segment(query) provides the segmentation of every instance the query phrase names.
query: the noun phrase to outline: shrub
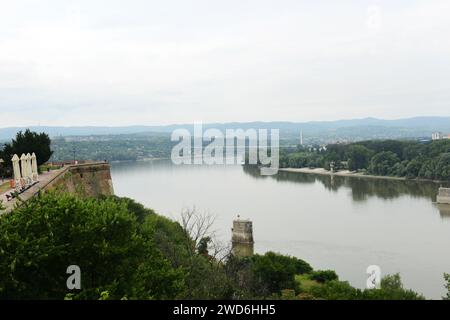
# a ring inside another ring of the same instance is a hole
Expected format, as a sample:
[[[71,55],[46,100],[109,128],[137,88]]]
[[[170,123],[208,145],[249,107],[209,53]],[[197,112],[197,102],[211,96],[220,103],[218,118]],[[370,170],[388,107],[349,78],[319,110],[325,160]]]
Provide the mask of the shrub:
[[[318,271],[313,271],[310,275],[310,279],[313,280],[314,280],[320,283],[324,283],[329,281],[338,280],[338,276],[335,271],[331,270],[320,270]]]

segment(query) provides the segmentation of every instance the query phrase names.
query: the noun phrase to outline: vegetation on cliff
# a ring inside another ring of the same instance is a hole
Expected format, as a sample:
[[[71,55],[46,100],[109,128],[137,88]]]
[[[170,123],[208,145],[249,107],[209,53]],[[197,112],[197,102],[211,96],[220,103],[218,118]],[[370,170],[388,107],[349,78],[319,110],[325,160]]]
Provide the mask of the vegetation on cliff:
[[[269,299],[414,299],[423,297],[413,292],[403,289],[399,277],[389,278],[381,290],[372,291],[355,289],[345,282],[341,282],[333,271],[314,271],[308,263],[300,259],[270,252],[241,259],[228,255],[220,259],[209,254],[208,245],[211,239],[193,237],[184,224],[175,222],[161,216],[130,199],[113,197],[83,199],[77,196],[63,193],[49,192],[29,201],[8,214],[0,217],[0,299],[38,299],[123,299]],[[78,265],[81,270],[81,290],[69,291],[66,286],[68,265]]]

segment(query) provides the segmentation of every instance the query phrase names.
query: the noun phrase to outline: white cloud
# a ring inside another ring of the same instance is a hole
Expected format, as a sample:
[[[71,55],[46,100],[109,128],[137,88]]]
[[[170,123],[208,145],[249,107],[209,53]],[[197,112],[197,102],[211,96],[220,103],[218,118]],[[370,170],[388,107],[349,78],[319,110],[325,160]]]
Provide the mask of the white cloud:
[[[0,1],[0,126],[37,124],[60,125],[102,125],[173,123],[194,121],[303,120],[374,116],[390,118],[429,114],[449,116],[450,51],[448,14],[450,9],[449,1],[349,1],[340,3],[327,1],[228,1],[224,2],[171,0],[163,2],[149,1],[81,1],[76,5],[70,1],[18,1]]]

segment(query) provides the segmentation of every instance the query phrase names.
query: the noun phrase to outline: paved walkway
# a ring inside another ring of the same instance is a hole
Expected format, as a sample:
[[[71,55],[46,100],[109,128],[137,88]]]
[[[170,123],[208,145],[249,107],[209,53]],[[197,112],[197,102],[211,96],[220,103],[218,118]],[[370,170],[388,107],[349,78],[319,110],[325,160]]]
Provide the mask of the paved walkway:
[[[29,199],[46,186],[54,179],[69,168],[69,166],[56,170],[51,170],[53,171],[43,173],[39,175],[39,182],[33,186],[29,189],[19,195],[22,200],[25,201]],[[0,215],[11,211],[18,200],[14,199],[10,201],[7,201],[6,194],[10,193],[14,189],[11,189],[6,192],[0,194],[0,198],[3,202],[3,206],[7,210],[0,211]]]

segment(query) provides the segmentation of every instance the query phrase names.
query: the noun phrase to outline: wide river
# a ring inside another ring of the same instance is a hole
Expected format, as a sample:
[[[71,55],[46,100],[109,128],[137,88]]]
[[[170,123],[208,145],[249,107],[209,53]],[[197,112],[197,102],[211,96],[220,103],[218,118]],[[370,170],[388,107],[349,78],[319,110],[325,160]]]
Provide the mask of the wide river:
[[[421,292],[428,298],[440,299],[445,293],[443,273],[450,272],[450,209],[434,204],[439,185],[431,183],[322,176],[308,174],[280,172],[277,176],[262,177],[257,170],[236,166],[177,166],[168,161],[158,161],[114,163],[112,167],[113,184],[117,195],[130,197],[166,216],[178,220],[183,209],[195,207],[199,212],[216,215],[215,228],[219,239],[230,242],[232,222],[238,215],[253,221],[256,253],[274,251],[299,257],[307,261],[316,269],[334,269],[342,279],[357,287],[364,288],[367,280],[366,270],[369,265],[379,265],[383,275],[400,272],[405,287]]]

